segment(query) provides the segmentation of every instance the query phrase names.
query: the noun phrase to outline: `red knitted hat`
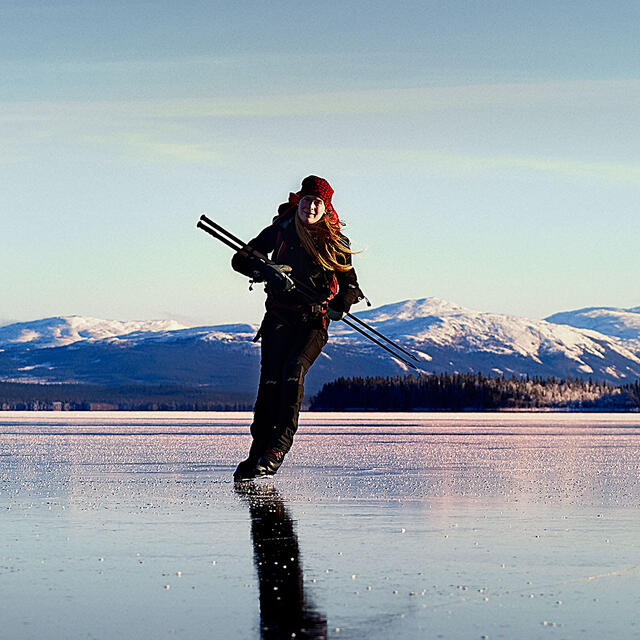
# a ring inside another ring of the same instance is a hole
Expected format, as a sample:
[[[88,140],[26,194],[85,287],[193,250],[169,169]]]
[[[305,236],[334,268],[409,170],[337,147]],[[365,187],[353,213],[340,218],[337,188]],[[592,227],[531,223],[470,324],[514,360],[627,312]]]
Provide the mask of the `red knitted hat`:
[[[318,196],[323,199],[327,213],[332,222],[339,224],[338,214],[332,205],[331,200],[334,191],[325,179],[313,175],[307,177],[302,181],[301,190],[297,193],[290,193],[288,203],[281,205],[278,210],[279,215],[284,215],[291,210],[291,205],[297,206],[301,197],[308,195]]]
[[[327,210],[331,210],[331,199],[334,191],[326,180],[316,176],[312,175],[305,178],[302,182],[300,192],[297,194],[301,197],[309,195],[320,197],[323,201]]]

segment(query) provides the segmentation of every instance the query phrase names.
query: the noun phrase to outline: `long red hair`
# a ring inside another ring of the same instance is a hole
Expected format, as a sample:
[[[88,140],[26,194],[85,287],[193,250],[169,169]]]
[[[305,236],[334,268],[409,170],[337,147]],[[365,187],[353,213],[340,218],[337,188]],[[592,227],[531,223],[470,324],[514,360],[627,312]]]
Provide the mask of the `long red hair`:
[[[353,268],[350,262],[349,256],[356,253],[350,249],[347,239],[341,234],[340,229],[344,224],[339,219],[336,211],[332,208],[327,210],[323,216],[317,223],[311,225],[303,223],[295,210],[295,221],[297,233],[303,247],[325,270],[345,272]]]

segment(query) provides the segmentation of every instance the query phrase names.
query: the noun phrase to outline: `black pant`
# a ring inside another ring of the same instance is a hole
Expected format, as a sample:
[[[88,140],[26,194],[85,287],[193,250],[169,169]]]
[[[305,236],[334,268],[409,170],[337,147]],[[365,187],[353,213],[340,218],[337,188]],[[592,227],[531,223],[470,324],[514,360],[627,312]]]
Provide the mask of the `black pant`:
[[[250,429],[253,439],[250,457],[257,458],[267,450],[276,449],[285,453],[289,450],[298,427],[298,418],[304,392],[304,379],[307,372],[320,353],[328,338],[327,331],[324,327],[321,318],[309,319],[302,317],[286,320],[267,312],[261,326],[261,366],[259,387],[254,409],[254,419]]]

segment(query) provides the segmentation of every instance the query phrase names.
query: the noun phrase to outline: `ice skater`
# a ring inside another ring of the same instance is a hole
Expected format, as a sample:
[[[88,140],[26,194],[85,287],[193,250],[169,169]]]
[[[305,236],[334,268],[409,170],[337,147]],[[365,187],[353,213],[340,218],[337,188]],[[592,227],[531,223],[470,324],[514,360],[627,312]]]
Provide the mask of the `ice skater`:
[[[291,193],[288,202],[280,206],[274,221],[247,244],[266,257],[269,253],[275,265],[269,265],[243,250],[237,251],[232,260],[233,269],[249,277],[255,282],[266,282],[266,312],[258,333],[261,343],[261,361],[259,385],[251,428],[252,442],[247,459],[239,463],[233,478],[237,481],[276,474],[292,444],[303,398],[305,376],[328,340],[327,329],[330,321],[342,319],[353,304],[364,298],[357,281],[349,241],[341,232],[342,224],[332,204],[333,189],[325,179],[313,175],[305,178],[298,193]],[[304,284],[305,296],[292,282]]]

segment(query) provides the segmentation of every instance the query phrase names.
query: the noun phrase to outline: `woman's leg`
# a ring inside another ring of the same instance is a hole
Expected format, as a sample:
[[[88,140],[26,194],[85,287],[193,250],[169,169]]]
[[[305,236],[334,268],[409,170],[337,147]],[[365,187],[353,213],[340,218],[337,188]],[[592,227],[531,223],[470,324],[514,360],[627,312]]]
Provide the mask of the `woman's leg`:
[[[278,417],[278,403],[284,363],[283,354],[286,344],[286,334],[288,327],[274,317],[267,314],[262,324],[260,352],[260,382],[258,386],[258,393],[253,410],[253,422],[251,426],[251,434],[253,438],[250,455],[257,454],[256,460],[263,454],[274,434]]]
[[[261,357],[259,387],[254,407],[254,415],[250,430],[253,439],[247,459],[239,464],[233,476],[237,479],[254,477],[253,471],[257,462],[266,450],[275,433],[278,413],[278,405],[280,393],[280,384],[284,362],[282,353],[286,351],[286,327],[268,313],[263,320],[261,328]]]
[[[298,427],[298,419],[304,393],[304,380],[307,372],[322,350],[326,343],[328,337],[325,329],[316,325],[303,324],[292,331],[291,339],[283,364],[277,404],[278,410],[276,420],[276,427],[267,446],[266,460],[267,464],[263,465],[268,472],[274,473],[280,465],[285,455],[291,447],[293,439]]]

